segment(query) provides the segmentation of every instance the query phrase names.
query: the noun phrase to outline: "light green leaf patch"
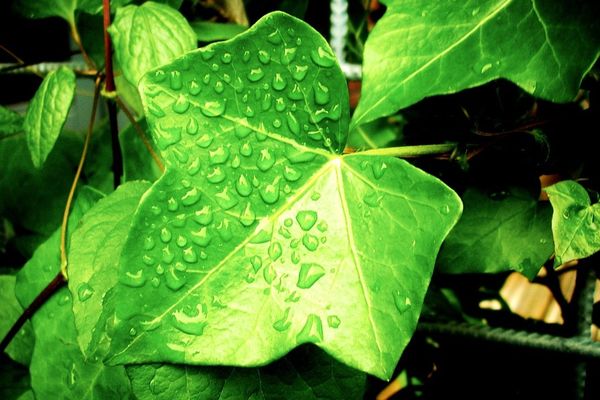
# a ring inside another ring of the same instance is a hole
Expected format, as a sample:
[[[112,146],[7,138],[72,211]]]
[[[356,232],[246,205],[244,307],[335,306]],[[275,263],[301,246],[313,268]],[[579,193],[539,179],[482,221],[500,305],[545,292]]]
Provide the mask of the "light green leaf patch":
[[[345,364],[388,379],[415,328],[440,243],[461,214],[461,203],[455,193],[435,178],[401,160],[383,156],[341,155],[348,132],[348,96],[345,80],[325,40],[304,22],[282,13],[272,13],[234,40],[215,44],[189,54],[146,75],[140,86],[149,126],[166,165],[166,172],[142,198],[122,253],[120,275],[114,298],[116,316],[109,358],[112,363],[157,362],[251,366],[264,365],[304,343],[314,343]],[[355,343],[361,343],[361,352],[355,352]]]
[[[473,187],[466,190],[462,197],[465,209],[461,219],[445,240],[437,260],[439,271],[446,273],[496,273],[511,270],[520,272],[528,278],[533,279],[546,260],[551,256],[553,247],[551,228],[551,209],[548,203],[540,202],[532,192],[522,187],[511,187],[504,190],[488,190]]]
[[[34,166],[39,169],[44,163],[54,146],[67,118],[74,97],[76,85],[74,72],[66,67],[60,67],[59,69],[51,72],[45,77],[30,103],[25,116],[23,127],[26,133],[27,143]]]
[[[134,394],[140,400],[168,400],[178,398],[185,392],[189,398],[212,400],[222,400],[226,399],[253,400],[285,399],[296,400],[325,399],[362,399],[365,387],[366,375],[343,365],[316,348],[305,346],[297,349],[282,359],[268,366],[259,368],[202,367],[152,364],[139,366],[133,365],[127,367],[127,372],[131,380]]]
[[[220,23],[209,21],[195,21],[190,24],[196,35],[198,41],[205,42],[210,42],[230,39],[239,34],[245,31],[248,27],[233,23]]]
[[[553,208],[552,223],[552,229],[555,245],[555,266],[574,260],[588,257],[600,250],[600,203],[591,204],[588,193],[581,185],[574,181],[564,181],[545,188]]]
[[[21,115],[14,111],[0,105],[0,139],[6,136],[9,136],[21,132],[23,129],[23,118]]]
[[[458,3],[448,0],[428,2],[417,0],[386,0],[387,12],[370,34],[365,45],[362,96],[353,118],[353,127],[395,112],[431,95],[452,93],[500,78],[509,79],[531,94],[550,101],[567,102],[574,99],[584,74],[591,68],[600,53],[600,25],[596,23],[599,9],[597,2],[586,2],[499,0],[471,0]]]
[[[195,34],[184,17],[176,10],[166,5],[150,1],[139,6],[131,5],[118,9],[115,19],[109,30],[114,46],[116,59],[123,70],[123,74],[129,82],[135,86],[146,71],[159,66],[186,52],[196,48],[197,42]]]
[[[0,275],[0,304],[2,304],[2,308],[0,308],[0,338],[4,338],[15,322],[23,312],[23,309],[19,303],[15,295],[15,285],[16,277],[8,275]],[[31,355],[35,340],[30,323],[26,322],[25,324],[13,339],[5,351],[12,359],[24,365],[28,365],[31,359]]]

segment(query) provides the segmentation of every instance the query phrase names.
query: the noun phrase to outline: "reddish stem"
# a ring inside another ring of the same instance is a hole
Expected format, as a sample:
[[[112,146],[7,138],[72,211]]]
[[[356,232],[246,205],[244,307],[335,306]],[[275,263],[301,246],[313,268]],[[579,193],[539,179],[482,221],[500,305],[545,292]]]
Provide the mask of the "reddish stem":
[[[112,60],[112,45],[110,37],[108,33],[108,28],[111,24],[110,7],[110,0],[103,0],[103,23],[104,45],[105,71],[106,77],[105,84],[107,92],[115,92],[115,87],[114,76]]]

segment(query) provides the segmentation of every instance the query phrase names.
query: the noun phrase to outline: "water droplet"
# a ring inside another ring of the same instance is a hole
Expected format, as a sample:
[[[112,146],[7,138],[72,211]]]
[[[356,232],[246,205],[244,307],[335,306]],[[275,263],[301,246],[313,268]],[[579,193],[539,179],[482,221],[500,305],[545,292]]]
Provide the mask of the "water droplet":
[[[199,246],[203,247],[207,247],[210,243],[212,239],[208,232],[208,228],[205,226],[198,231],[191,231],[191,238],[192,242],[193,242]]]
[[[321,265],[314,263],[307,263],[301,265],[297,283],[297,287],[303,289],[308,289],[312,287],[315,283],[325,275],[325,269]]]
[[[204,133],[204,134],[200,136],[196,142],[197,145],[203,148],[207,148],[212,144],[214,137],[210,134],[208,133]]]
[[[164,273],[164,267],[160,264],[156,266],[155,271],[158,275],[163,275]]]
[[[211,66],[211,70],[214,72],[215,72],[219,71],[220,67],[219,64],[215,63],[214,62]]]
[[[478,7],[474,8],[471,12],[471,15],[474,16],[478,14],[480,10],[480,7]]]
[[[195,118],[189,118],[186,128],[187,133],[191,135],[195,135],[198,131],[199,126]]]
[[[207,179],[210,183],[217,184],[223,182],[226,178],[226,174],[222,169],[222,168],[218,166],[213,168],[211,172],[207,174]]]
[[[309,150],[305,148],[296,147],[292,145],[285,146],[285,155],[288,160],[293,164],[309,162],[313,160],[316,156],[316,154]]]
[[[318,201],[319,200],[321,196],[320,193],[316,192],[313,192],[311,195],[311,200],[316,201]]]
[[[300,255],[297,250],[296,252],[295,249],[293,252],[292,250],[291,260],[293,264],[298,264],[300,261]]]
[[[208,117],[216,117],[221,115],[225,112],[226,108],[226,99],[221,100],[223,101],[218,100],[210,101],[206,101],[200,109],[203,114]]]
[[[223,210],[228,210],[232,208],[239,203],[237,197],[231,194],[229,187],[225,186],[222,191],[215,194],[215,200]]]
[[[266,283],[270,285],[277,278],[277,274],[272,264],[268,264],[263,270],[263,277]]]
[[[240,154],[243,156],[248,157],[252,155],[253,150],[251,145],[250,142],[244,142],[240,148]]]
[[[319,316],[313,314],[309,314],[306,322],[304,326],[297,336],[297,340],[299,343],[310,342],[314,343],[319,342],[323,340],[323,333],[322,322]]]
[[[317,229],[322,233],[327,231],[328,227],[327,222],[323,220],[321,220],[317,226]]]
[[[130,336],[135,336],[137,335],[137,331],[136,329],[132,327],[129,331]]]
[[[209,205],[206,205],[201,209],[195,212],[193,219],[198,223],[205,226],[208,225],[212,222],[213,218],[213,214]]]
[[[330,97],[329,88],[320,82],[317,81],[313,86],[315,103],[319,105],[324,105],[330,102]]]
[[[293,220],[290,218],[286,218],[284,221],[284,225],[289,228],[290,227],[293,225]]]
[[[181,128],[175,127],[165,127],[158,123],[157,129],[155,130],[157,142],[158,147],[163,150],[174,144],[179,142],[181,139]]]
[[[202,59],[205,61],[207,61],[211,59],[214,56],[215,52],[214,48],[203,48],[203,49],[199,51]]]
[[[183,260],[189,263],[195,263],[199,260],[196,253],[192,247],[189,247],[183,250]]]
[[[188,91],[191,95],[195,96],[199,94],[200,93],[202,88],[195,79],[194,79],[190,81],[188,85]]]
[[[377,161],[373,163],[372,162],[371,167],[372,171],[375,178],[376,179],[380,179],[384,174],[388,167],[386,163],[382,161]]]
[[[160,83],[162,82],[166,79],[166,75],[164,71],[162,70],[156,70],[153,75],[154,80],[156,83]]]
[[[261,110],[263,111],[267,111],[270,109],[272,102],[272,98],[271,94],[267,93],[266,93],[263,98],[261,102]]]
[[[270,62],[271,58],[270,54],[267,51],[261,50],[258,53],[258,57],[259,61],[263,64],[267,64]]]
[[[338,121],[341,116],[341,109],[337,103],[331,107],[330,111],[324,108],[321,108],[315,111],[311,116],[311,120],[314,124],[318,124],[324,120],[324,119],[328,119],[334,121]]]
[[[162,256],[161,260],[166,264],[171,264],[173,261],[175,257],[175,255],[171,250],[169,246],[167,246],[162,249]]]
[[[295,65],[292,74],[293,79],[300,82],[304,80],[308,72],[308,66],[306,65]]]
[[[197,304],[195,310],[192,310],[190,306],[185,307],[181,310],[178,310],[173,313],[173,325],[182,332],[191,335],[198,336],[202,335],[207,324],[207,307],[203,304]]]
[[[250,260],[250,263],[255,273],[259,271],[262,266],[262,260],[261,258],[257,256],[253,256]]]
[[[289,111],[286,115],[286,119],[288,127],[293,134],[298,135],[300,132],[300,126],[296,117],[290,112]]]
[[[222,81],[217,81],[214,86],[214,91],[218,94],[222,94],[224,90],[224,86]]]
[[[162,227],[160,234],[160,238],[163,243],[168,243],[171,241],[172,237],[171,231],[167,229],[169,228],[164,227],[163,229]]]
[[[272,261],[276,261],[282,254],[282,247],[280,243],[278,242],[272,242],[268,250],[269,257],[270,257]]]
[[[155,243],[154,239],[150,236],[149,236],[144,239],[144,243],[143,246],[144,250],[151,250],[155,247]]]
[[[183,87],[183,83],[181,73],[178,71],[176,71],[175,70],[170,72],[170,82],[169,82],[171,90],[179,90]]]
[[[290,328],[291,324],[291,322],[289,319],[290,307],[288,307],[284,312],[283,316],[273,324],[273,328],[278,331],[282,332]]]
[[[187,191],[184,195],[181,200],[183,205],[188,206],[194,205],[195,204],[199,201],[201,197],[201,193],[198,189],[194,188],[190,189],[192,190]]]
[[[257,82],[263,78],[264,76],[264,71],[259,67],[250,70],[247,75],[247,79],[252,82]]]
[[[251,56],[250,52],[247,50],[245,50],[242,56],[242,58],[243,62],[247,63],[250,60]]]
[[[238,121],[238,122],[234,127],[235,134],[237,138],[242,139],[243,139],[250,135],[252,131],[252,129],[250,126],[247,118],[243,118]]]
[[[94,289],[87,283],[83,283],[78,286],[77,291],[79,301],[84,302],[91,298],[94,293]]]
[[[276,29],[267,36],[267,41],[272,44],[277,45],[281,44],[282,43],[282,39],[280,35],[278,30]]]
[[[315,224],[318,218],[317,213],[311,210],[305,210],[299,211],[296,215],[296,219],[301,228],[305,231],[309,231]]]
[[[195,176],[200,170],[201,166],[200,159],[198,158],[196,158],[188,165],[187,170],[188,174],[192,176]]]
[[[290,48],[284,48],[283,53],[281,57],[281,64],[285,66],[289,65],[295,59],[297,51],[297,47],[294,47]]]
[[[273,76],[272,86],[274,90],[280,91],[284,90],[287,84],[286,80],[282,77],[280,73],[275,73],[274,78]]]
[[[481,72],[482,74],[486,72],[492,68],[493,67],[492,63],[488,63],[484,65],[483,65],[481,69]]]
[[[160,206],[156,205],[152,205],[150,209],[151,213],[156,216],[160,215],[162,212],[162,210]]]
[[[278,128],[280,128],[282,124],[281,120],[279,118],[275,118],[272,123],[273,127]]]
[[[364,196],[363,201],[369,206],[373,208],[376,208],[380,206],[381,201],[383,197],[376,192],[373,191]]]
[[[259,169],[263,172],[265,172],[272,168],[275,163],[275,158],[274,156],[269,149],[270,148],[264,148],[260,151],[260,155],[258,157],[256,164]]]
[[[180,234],[176,240],[176,243],[178,247],[182,248],[186,246],[187,242],[187,239],[183,236],[181,235]]]
[[[279,179],[277,176],[274,181],[270,183],[260,186],[259,193],[263,201],[267,204],[272,204],[276,203],[279,199]]]
[[[562,215],[564,219],[568,219],[570,218],[570,214],[569,210],[564,210],[562,214]]]
[[[220,146],[215,149],[216,150],[209,151],[209,163],[212,165],[221,164],[225,163],[228,159],[230,154],[229,148],[228,148],[224,146]]]
[[[230,221],[226,218],[225,218],[217,225],[216,229],[219,235],[224,242],[227,242],[231,240],[233,236],[233,234],[231,230],[231,226]]]
[[[278,231],[280,235],[287,239],[291,239],[292,236],[290,230],[285,227],[286,226],[281,226]]]
[[[173,111],[177,113],[182,114],[186,112],[189,108],[190,107],[190,103],[186,95],[180,94],[175,102],[172,107]]]
[[[328,326],[332,328],[336,329],[340,326],[341,322],[340,318],[339,317],[335,315],[332,315],[327,318]]]
[[[170,197],[167,201],[167,209],[172,212],[173,212],[177,211],[179,207],[178,203],[176,199],[172,197]]]
[[[133,272],[128,271],[120,275],[120,282],[127,286],[134,288],[142,287],[146,283],[146,278],[143,273],[143,270],[140,270]]]
[[[232,59],[232,57],[231,53],[227,52],[224,52],[221,57],[221,61],[226,64],[227,64],[231,63]]]
[[[290,241],[290,248],[294,249],[298,247],[300,242],[300,240],[298,239],[294,239]]]
[[[239,218],[241,224],[247,227],[251,226],[255,221],[256,219],[256,215],[254,211],[252,210],[251,205],[252,204],[248,203],[247,204]]]
[[[276,111],[281,112],[282,112],[285,110],[286,106],[284,99],[281,97],[280,97],[276,99],[275,103],[275,107]]]
[[[311,51],[311,58],[314,63],[321,67],[327,68],[332,67],[335,63],[335,58],[333,54],[327,49],[321,46],[318,47],[318,48]]]
[[[406,312],[410,307],[412,304],[410,298],[405,296],[400,293],[400,291],[396,291],[393,293],[394,303],[399,312],[402,313]]]
[[[170,265],[167,270],[165,274],[165,280],[166,286],[170,289],[174,291],[178,291],[184,286],[186,282],[185,275],[177,269],[172,265]]]
[[[244,114],[245,115],[248,117],[253,117],[255,114],[254,109],[249,105],[245,107]]]
[[[146,253],[143,257],[142,255],[142,260],[146,265],[151,266],[155,264],[156,262],[156,260],[151,256],[147,254]]]
[[[287,94],[288,98],[292,100],[302,100],[304,99],[304,95],[298,83],[294,83],[292,90],[288,91]]]
[[[448,215],[450,212],[450,206],[446,204],[440,208],[440,212],[444,215]]]
[[[237,181],[236,182],[236,190],[240,196],[246,197],[250,195],[252,192],[252,186],[244,174],[241,174]]]
[[[309,234],[305,234],[302,239],[302,242],[306,249],[310,251],[314,251],[317,249],[319,242],[317,237],[313,235]]]

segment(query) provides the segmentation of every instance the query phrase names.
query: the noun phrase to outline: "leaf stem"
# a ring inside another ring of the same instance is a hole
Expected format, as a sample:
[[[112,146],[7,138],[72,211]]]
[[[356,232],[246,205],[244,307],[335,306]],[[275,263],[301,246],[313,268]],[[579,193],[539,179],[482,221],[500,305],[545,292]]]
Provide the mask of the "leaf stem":
[[[64,276],[60,271],[54,278],[32,302],[23,312],[15,322],[0,343],[0,353],[2,353],[23,326],[44,303],[59,289],[66,283]]]
[[[115,99],[117,104],[127,117],[134,128],[137,134],[140,138],[153,159],[155,163],[162,173],[165,169],[163,162],[154,150],[147,137],[144,131],[131,112],[118,96]]]
[[[60,248],[60,256],[61,262],[60,266],[62,275],[66,282],[68,279],[67,267],[68,263],[66,245],[67,235],[68,219],[76,187],[81,174],[87,153],[94,125],[98,102],[100,89],[100,77],[98,77],[96,81],[91,115],[87,133],[84,141],[84,145],[78,166],[66,203],[61,227]]]
[[[110,37],[108,32],[108,28],[111,23],[110,14],[110,0],[103,0],[103,26],[104,48],[105,70],[106,79],[105,82],[106,87],[105,88],[107,92],[115,92],[115,85],[113,68],[112,57],[112,45]]]
[[[374,149],[353,153],[358,155],[381,156],[388,156],[406,158],[410,158],[431,155],[443,154],[451,152],[457,148],[457,144],[453,143],[448,144],[420,145],[383,148]]]

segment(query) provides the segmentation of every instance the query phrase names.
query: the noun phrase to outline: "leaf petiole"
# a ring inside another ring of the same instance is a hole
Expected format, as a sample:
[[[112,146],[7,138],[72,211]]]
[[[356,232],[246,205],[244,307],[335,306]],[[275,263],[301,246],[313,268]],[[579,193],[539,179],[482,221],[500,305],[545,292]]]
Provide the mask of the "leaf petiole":
[[[411,158],[430,155],[435,155],[448,153],[454,151],[457,147],[457,143],[449,143],[447,144],[421,145],[393,147],[385,148],[372,149],[355,153],[356,154],[371,156],[388,156],[404,158]]]

